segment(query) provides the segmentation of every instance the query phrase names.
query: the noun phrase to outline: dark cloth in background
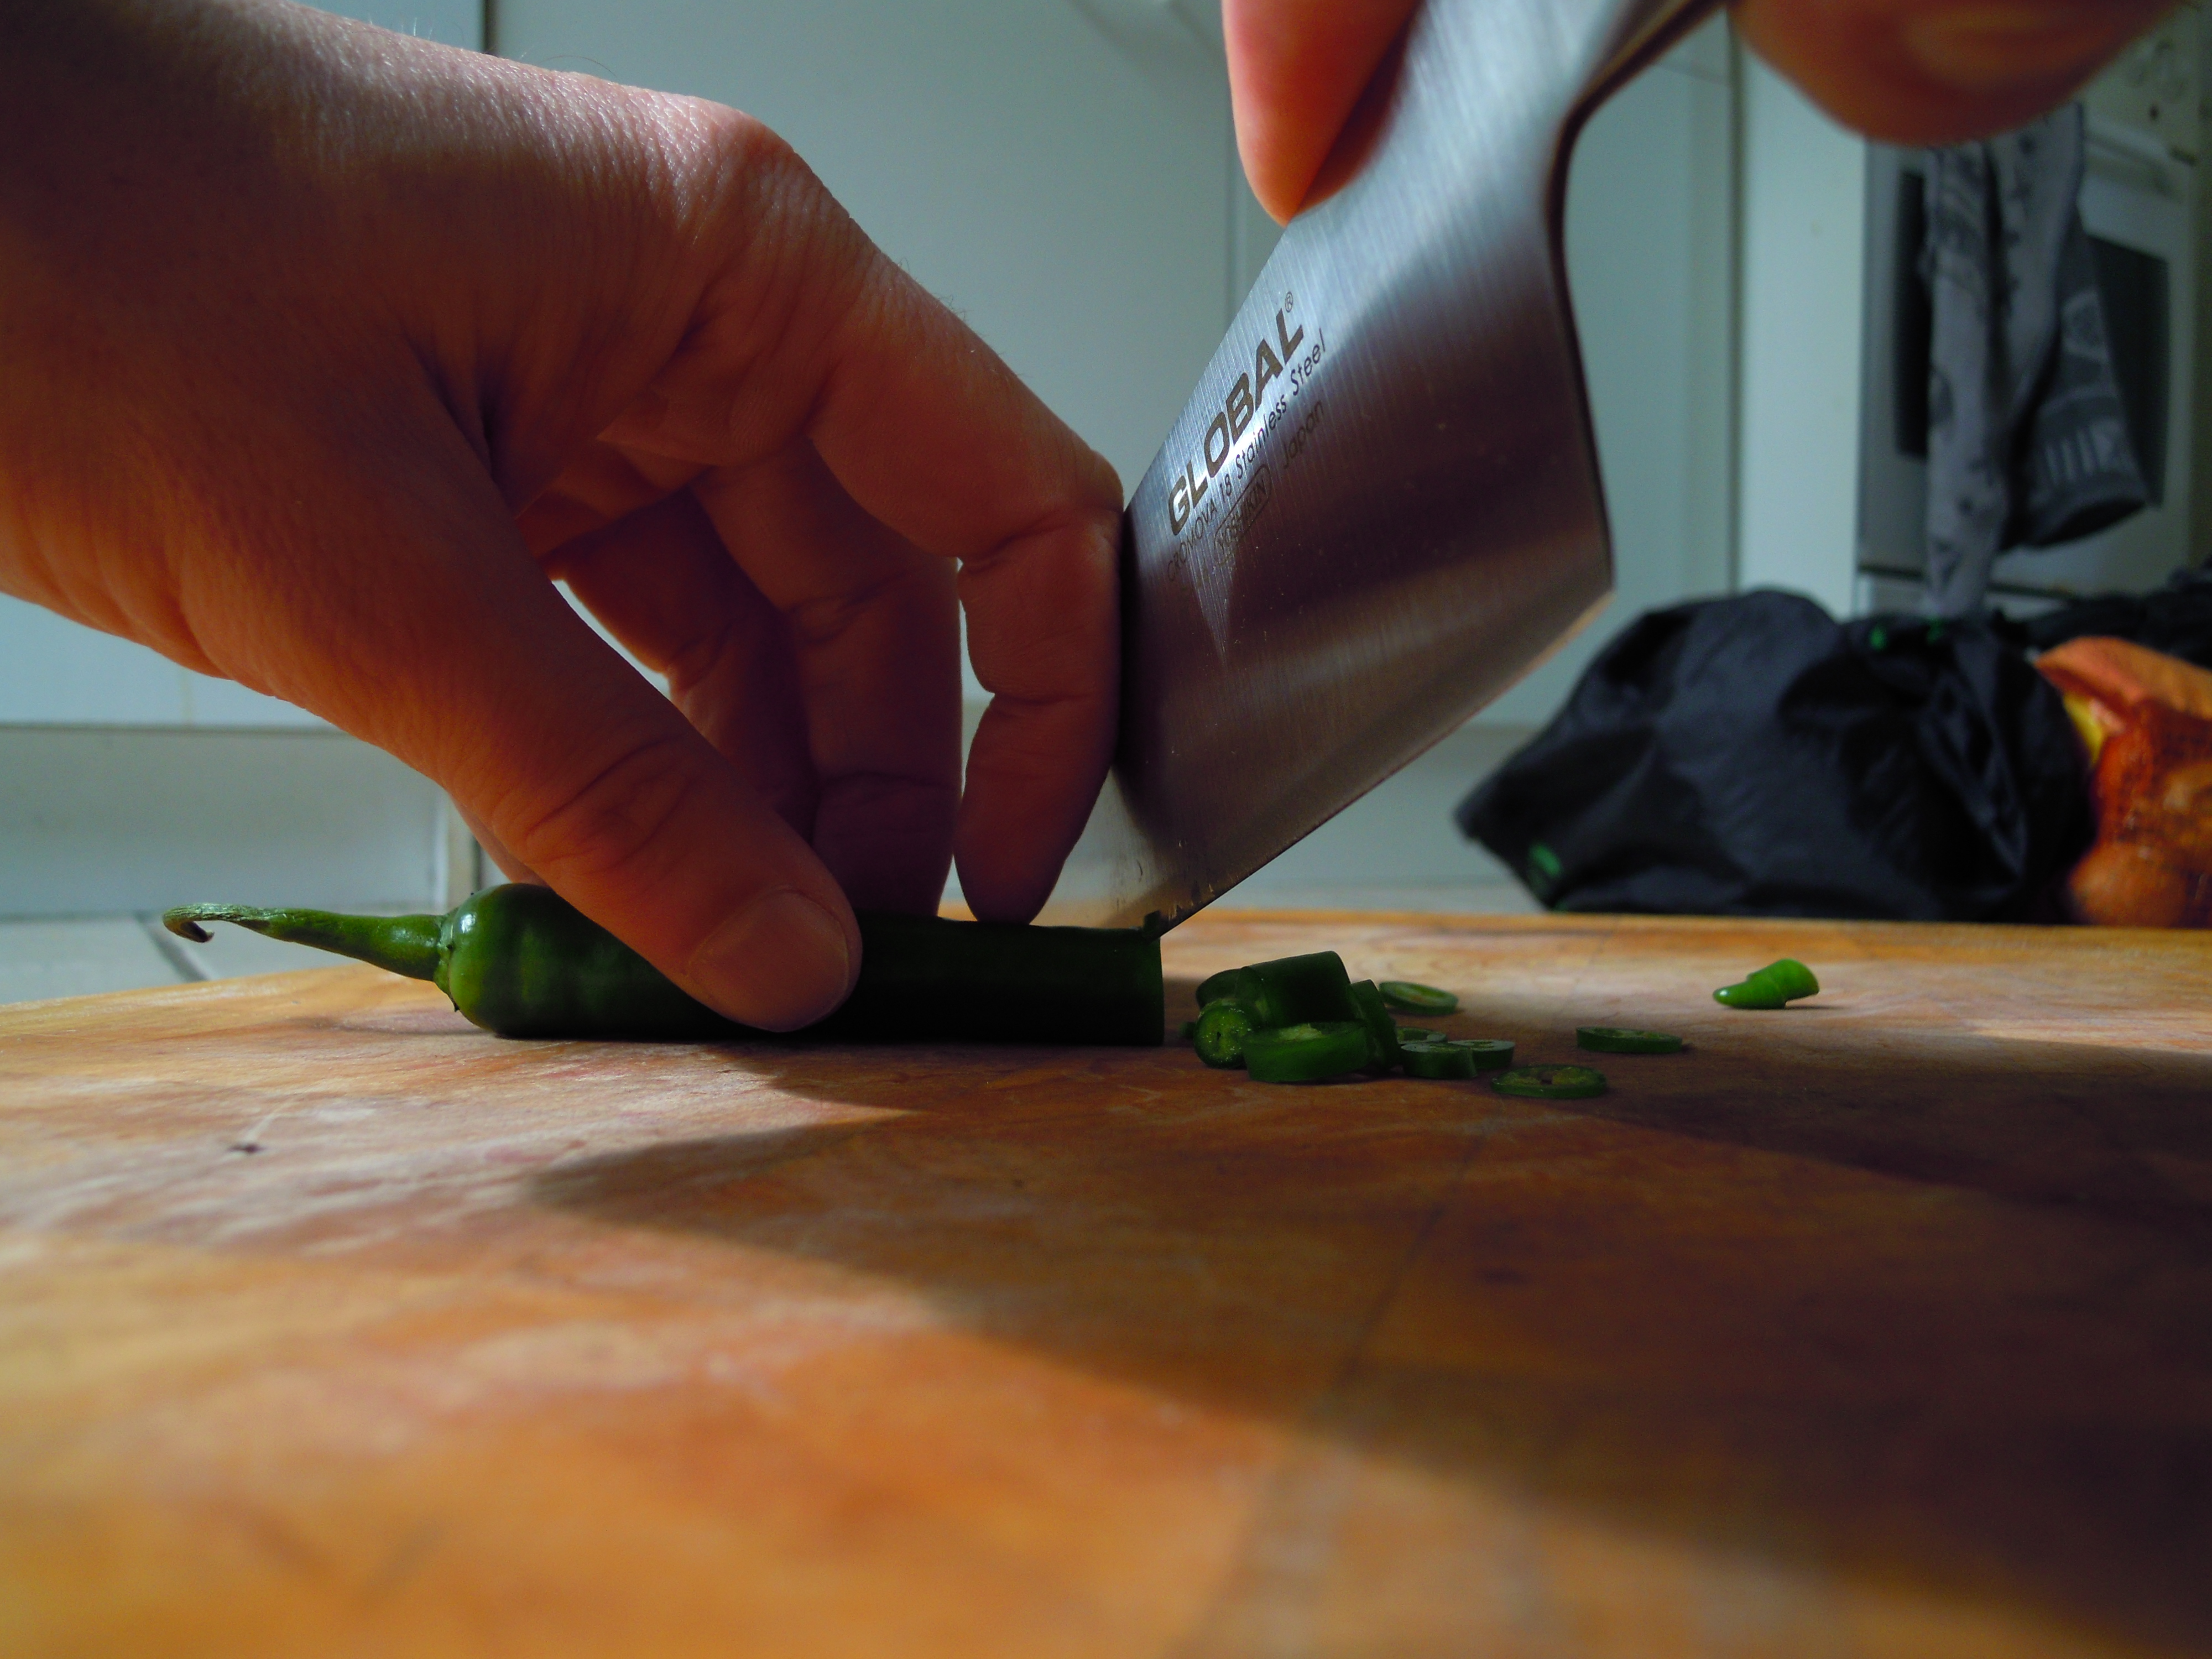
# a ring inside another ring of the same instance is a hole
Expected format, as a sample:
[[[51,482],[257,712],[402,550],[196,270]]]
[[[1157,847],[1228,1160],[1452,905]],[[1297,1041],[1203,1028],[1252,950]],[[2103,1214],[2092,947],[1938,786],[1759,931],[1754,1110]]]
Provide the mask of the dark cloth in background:
[[[1921,264],[1931,301],[1927,581],[1929,611],[1950,618],[1979,613],[1996,556],[2015,546],[2053,546],[2108,527],[2145,507],[2151,496],[2134,450],[2109,346],[2095,264],[2078,207],[2086,157],[2084,112],[2077,104],[2005,137],[1929,152],[1926,237]]]
[[[1977,921],[2055,919],[2056,888],[2092,836],[2079,744],[2060,698],[2019,651],[1985,625],[1893,617],[1839,624],[1809,599],[1762,592],[1650,612],[1625,630],[1585,673],[1561,714],[1457,809],[1458,826],[1505,862],[1548,907],[1559,910]]]
[[[2145,595],[2108,595],[2074,601],[2054,611],[2021,622],[1998,622],[2000,632],[2030,650],[2045,651],[2081,636],[2096,635],[2120,638],[2212,670],[2212,573],[2186,569],[2174,573],[2164,587]]]

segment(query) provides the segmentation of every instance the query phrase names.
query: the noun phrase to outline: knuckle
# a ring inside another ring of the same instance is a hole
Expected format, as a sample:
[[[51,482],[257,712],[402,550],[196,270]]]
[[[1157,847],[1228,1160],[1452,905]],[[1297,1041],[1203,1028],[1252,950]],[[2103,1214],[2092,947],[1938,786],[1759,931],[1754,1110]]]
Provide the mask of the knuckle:
[[[783,614],[795,643],[803,650],[819,650],[832,644],[861,622],[882,615],[886,605],[896,605],[903,614],[908,602],[920,603],[931,597],[921,592],[922,572],[894,567],[882,568],[837,588],[809,595],[796,601]]]

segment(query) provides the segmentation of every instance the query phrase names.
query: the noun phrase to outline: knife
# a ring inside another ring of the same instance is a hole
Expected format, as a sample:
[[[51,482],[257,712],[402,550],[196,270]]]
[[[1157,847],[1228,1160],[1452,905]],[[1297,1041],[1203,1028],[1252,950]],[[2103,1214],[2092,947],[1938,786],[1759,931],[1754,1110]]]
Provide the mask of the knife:
[[[1611,588],[1610,540],[1565,277],[1562,231],[1567,164],[1576,134],[1604,99],[1717,8],[1720,0],[1427,0],[1364,95],[1322,175],[1350,182],[1291,222],[1127,507],[1121,549],[1123,658],[1119,742],[1109,784],[1042,921],[1170,927],[1210,902],[1437,743],[1525,674],[1595,612]]]

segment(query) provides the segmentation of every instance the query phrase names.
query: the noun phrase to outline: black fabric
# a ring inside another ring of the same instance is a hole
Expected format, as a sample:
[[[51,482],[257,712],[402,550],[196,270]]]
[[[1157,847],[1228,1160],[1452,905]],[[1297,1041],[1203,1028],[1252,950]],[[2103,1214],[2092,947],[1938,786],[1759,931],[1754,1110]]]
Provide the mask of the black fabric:
[[[2176,572],[2164,587],[2145,595],[2108,595],[2080,600],[2023,623],[2003,624],[2006,633],[2029,648],[2044,651],[2082,635],[2107,635],[2124,639],[2212,670],[2212,574],[2192,569]]]
[[[1588,670],[1559,716],[1457,809],[1458,825],[1516,871],[1540,900],[1559,910],[1941,920],[2055,919],[2049,894],[2089,842],[2092,829],[2077,744],[2061,700],[2019,650],[1983,624],[1891,617],[1839,625],[1810,599],[1765,592],[1651,612],[1631,624]]]
[[[2142,511],[2154,495],[2138,456],[2109,338],[2097,267],[2089,240],[2076,211],[2061,250],[2057,289],[2057,333],[2034,409],[2027,420],[2016,465],[2014,520],[2007,529],[2006,544],[2049,549],[2098,533]]]

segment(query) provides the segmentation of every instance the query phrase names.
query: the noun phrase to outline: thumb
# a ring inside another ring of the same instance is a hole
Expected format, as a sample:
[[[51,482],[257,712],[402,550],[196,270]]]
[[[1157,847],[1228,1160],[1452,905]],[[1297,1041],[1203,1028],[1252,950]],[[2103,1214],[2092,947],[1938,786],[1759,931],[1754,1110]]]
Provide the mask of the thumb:
[[[666,700],[574,615],[528,555],[497,491],[455,434],[445,466],[362,465],[360,455],[330,461],[313,526],[315,591],[286,592],[272,611],[266,590],[235,614],[279,617],[276,636],[244,647],[244,673],[395,754],[440,782],[493,842],[698,999],[738,1022],[769,1030],[792,1030],[828,1014],[848,994],[860,961],[859,929],[836,880],[803,842]],[[308,563],[287,558],[276,580]]]
[[[1237,140],[1247,177],[1256,197],[1274,219],[1285,223],[1307,204],[1322,168],[1366,85],[1415,9],[1417,0],[1224,0],[1223,15]]]

